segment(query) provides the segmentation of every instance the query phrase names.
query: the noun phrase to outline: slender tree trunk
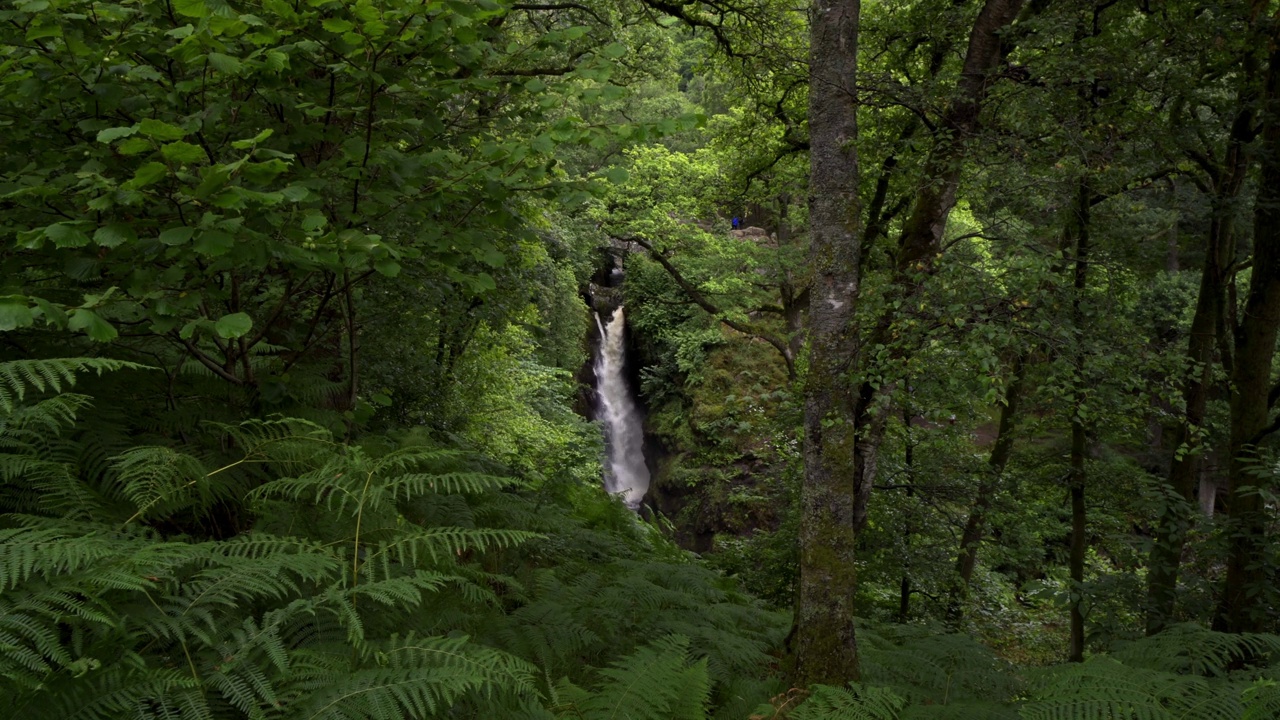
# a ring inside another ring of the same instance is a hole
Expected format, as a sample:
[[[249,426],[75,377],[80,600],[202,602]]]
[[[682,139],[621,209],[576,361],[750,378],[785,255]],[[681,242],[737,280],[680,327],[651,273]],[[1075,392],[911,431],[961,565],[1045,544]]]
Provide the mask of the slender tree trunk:
[[[917,530],[909,507],[902,531],[903,543],[908,555],[904,559],[899,591],[898,623],[906,623],[910,612],[910,599],[912,594],[911,561],[910,556],[912,539]],[[903,417],[905,437],[904,454],[904,471],[905,495],[908,499],[908,506],[915,495],[915,474],[914,457],[915,443],[912,433],[912,410],[909,404],[903,408]]]
[[[1250,167],[1249,145],[1255,139],[1257,63],[1246,56],[1236,115],[1233,121],[1222,163],[1215,170],[1212,191],[1210,225],[1196,306],[1191,325],[1187,353],[1188,374],[1183,387],[1184,416],[1175,431],[1172,457],[1166,489],[1166,503],[1156,523],[1154,542],[1149,558],[1146,633],[1151,636],[1168,625],[1175,613],[1177,584],[1186,536],[1194,518],[1195,496],[1200,474],[1202,435],[1213,374],[1215,350],[1226,327],[1226,293],[1229,269],[1235,253],[1234,219],[1242,187]]]
[[[925,163],[924,182],[916,193],[910,214],[904,221],[895,262],[894,280],[888,292],[891,297],[904,298],[918,292],[923,277],[932,271],[934,260],[940,255],[949,213],[954,206],[968,140],[980,129],[980,111],[993,78],[992,73],[1009,49],[1002,44],[1003,33],[1015,19],[1024,0],[987,0],[975,21],[952,102],[942,117],[932,150]],[[859,489],[854,517],[856,529],[860,529],[866,523],[866,510],[875,473],[878,450],[884,435],[886,416],[875,409],[878,387],[865,380],[858,391],[854,416],[859,442],[855,458]],[[889,302],[869,333],[869,345],[890,344],[889,336],[897,313],[894,302]]]
[[[910,216],[905,221],[899,242],[898,267],[900,272],[911,273],[913,265],[935,255],[940,247],[950,211],[955,203],[967,141],[980,128],[980,111],[993,78],[992,73],[1009,49],[1002,46],[1002,34],[1019,14],[1024,0],[987,0],[975,21],[954,99],[939,124],[940,133],[924,167],[924,183],[917,193]]]
[[[1084,569],[1087,548],[1087,521],[1085,499],[1085,486],[1086,480],[1085,459],[1087,447],[1086,429],[1080,419],[1076,418],[1072,420],[1069,485],[1071,512],[1071,532],[1069,556],[1069,572],[1071,581],[1069,661],[1082,663],[1085,643],[1084,615],[1082,610]]]
[[[1235,338],[1232,379],[1231,414],[1229,525],[1229,551],[1225,589],[1214,621],[1215,628],[1232,632],[1260,632],[1268,612],[1264,556],[1268,548],[1266,507],[1257,487],[1259,480],[1256,474],[1257,445],[1275,428],[1268,426],[1271,407],[1271,373],[1280,321],[1280,49],[1276,49],[1279,37],[1272,37],[1270,59],[1263,95],[1263,125],[1261,149],[1261,176],[1255,205],[1253,263],[1249,291]]]
[[[1177,582],[1186,534],[1192,522],[1196,488],[1199,477],[1202,437],[1214,365],[1215,332],[1225,289],[1225,274],[1233,249],[1228,213],[1224,213],[1219,202],[1212,220],[1197,302],[1191,326],[1186,356],[1189,374],[1183,386],[1184,416],[1174,432],[1172,460],[1167,481],[1166,501],[1156,524],[1155,536],[1148,564],[1148,598],[1146,633],[1151,636],[1166,627],[1175,612]]]
[[[1069,661],[1083,662],[1085,640],[1085,627],[1083,611],[1084,569],[1087,550],[1087,523],[1085,494],[1087,477],[1085,464],[1087,448],[1087,431],[1083,415],[1084,407],[1083,386],[1075,388],[1075,406],[1071,420],[1071,439],[1069,485],[1071,512],[1071,530],[1069,556],[1069,570],[1071,582]],[[1073,324],[1080,344],[1075,351],[1076,374],[1084,378],[1086,359],[1084,347],[1085,322],[1083,308],[1084,293],[1087,287],[1090,246],[1090,223],[1089,214],[1092,194],[1087,179],[1081,179],[1077,192],[1074,221],[1076,240],[1074,272]]]
[[[814,273],[809,314],[810,363],[805,383],[804,424],[804,480],[801,493],[800,574],[793,640],[792,683],[802,686],[818,683],[841,685],[860,676],[853,618],[853,600],[856,587],[854,535],[857,431],[851,367],[858,345],[853,320],[860,279],[858,243],[858,177],[855,81],[860,0],[814,0],[811,16],[809,123],[810,127],[810,262]]]
[[[963,616],[963,603],[966,598],[976,564],[979,548],[985,534],[987,516],[1002,482],[1003,475],[1014,448],[1014,425],[1024,384],[1026,355],[1021,353],[1015,357],[1010,369],[1011,378],[1000,413],[996,438],[989,456],[986,472],[979,485],[973,507],[966,522],[958,549],[955,572],[956,578],[951,589],[947,610],[948,624],[955,626]]]

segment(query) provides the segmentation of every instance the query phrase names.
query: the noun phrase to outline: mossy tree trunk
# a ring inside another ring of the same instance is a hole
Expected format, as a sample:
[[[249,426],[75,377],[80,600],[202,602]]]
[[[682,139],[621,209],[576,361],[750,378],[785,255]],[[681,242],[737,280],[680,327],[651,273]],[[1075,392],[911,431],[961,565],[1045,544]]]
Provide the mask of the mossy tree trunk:
[[[858,243],[859,203],[855,82],[860,0],[816,0],[812,7],[811,28],[809,121],[810,131],[810,260],[813,272],[809,320],[810,366],[805,380],[804,447],[805,476],[801,496],[800,575],[793,641],[793,683],[799,686],[820,683],[839,685],[859,677],[859,661],[854,629],[855,555],[854,517],[858,437],[851,363],[856,355],[858,339],[853,319],[860,278]]]
[[[1071,583],[1069,660],[1082,663],[1085,643],[1085,620],[1083,611],[1084,589],[1084,568],[1088,545],[1085,495],[1087,476],[1085,463],[1088,443],[1083,380],[1086,368],[1084,295],[1087,288],[1090,246],[1090,200],[1092,195],[1087,179],[1082,179],[1078,186],[1071,231],[1075,238],[1075,246],[1072,318],[1078,345],[1074,351],[1075,370],[1079,384],[1074,388],[1075,402],[1071,417],[1070,469],[1068,477],[1071,517],[1071,531],[1069,547],[1069,571]]]
[[[813,274],[809,307],[809,369],[805,380],[804,439],[805,478],[801,495],[800,576],[792,649],[794,654],[792,679],[795,684],[842,683],[858,678],[858,658],[853,622],[855,531],[864,520],[878,447],[884,431],[885,414],[875,411],[877,388],[858,378],[859,330],[853,324],[861,272],[860,261],[856,101],[855,91],[859,2],[855,0],[815,0],[811,17],[809,120],[810,136],[810,261]],[[953,99],[937,126],[935,145],[924,165],[925,182],[919,187],[899,239],[893,292],[907,295],[916,291],[939,253],[948,217],[955,201],[966,145],[980,127],[980,111],[999,64],[1011,46],[1001,40],[1022,7],[1022,0],[986,0],[975,21]],[[871,343],[888,335],[895,315],[889,310],[870,328]]]
[[[1253,262],[1249,290],[1234,337],[1231,377],[1231,430],[1229,472],[1230,485],[1228,538],[1229,550],[1225,587],[1214,623],[1216,629],[1234,632],[1260,632],[1268,614],[1266,585],[1269,518],[1260,486],[1257,445],[1280,426],[1269,421],[1276,393],[1272,393],[1271,376],[1277,334],[1280,329],[1280,49],[1276,49],[1280,31],[1275,31],[1263,95],[1263,126],[1260,150],[1261,175],[1255,204]]]
[[[1183,384],[1183,416],[1175,430],[1172,459],[1166,486],[1166,503],[1156,523],[1153,546],[1149,558],[1146,633],[1153,636],[1172,621],[1176,608],[1176,590],[1186,536],[1194,518],[1195,496],[1199,477],[1203,432],[1215,361],[1231,366],[1225,329],[1229,328],[1226,295],[1236,248],[1235,222],[1242,188],[1251,168],[1251,145],[1256,138],[1260,67],[1256,47],[1263,47],[1264,37],[1253,20],[1250,33],[1257,43],[1247,43],[1241,59],[1241,84],[1237,92],[1236,110],[1221,161],[1201,155],[1196,160],[1212,181],[1208,189],[1211,211],[1204,263],[1186,351],[1188,374]],[[1222,357],[1215,358],[1215,349],[1223,347]]]

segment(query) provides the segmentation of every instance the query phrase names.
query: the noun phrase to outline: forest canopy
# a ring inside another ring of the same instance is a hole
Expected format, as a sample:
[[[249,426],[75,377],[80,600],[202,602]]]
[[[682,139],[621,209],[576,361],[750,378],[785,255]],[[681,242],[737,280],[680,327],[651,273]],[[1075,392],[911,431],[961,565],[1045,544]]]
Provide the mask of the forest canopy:
[[[0,717],[29,719],[708,718],[1253,719],[1280,718],[1280,372],[1280,7],[1268,0],[812,0],[11,0],[0,5],[0,691]]]

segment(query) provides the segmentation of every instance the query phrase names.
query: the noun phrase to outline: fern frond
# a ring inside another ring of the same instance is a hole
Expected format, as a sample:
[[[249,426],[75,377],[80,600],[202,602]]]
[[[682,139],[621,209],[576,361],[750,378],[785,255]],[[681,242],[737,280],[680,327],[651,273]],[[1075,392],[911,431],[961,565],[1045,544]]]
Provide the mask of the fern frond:
[[[858,638],[867,669],[863,681],[869,684],[891,687],[904,696],[914,705],[946,705],[965,700],[1001,701],[1011,699],[1021,691],[1021,680],[1008,662],[1001,660],[970,636],[954,634],[942,635],[931,634],[926,630],[908,627],[880,627],[870,623]]]
[[[391,574],[391,563],[411,567],[427,560],[436,564],[446,557],[455,557],[469,551],[484,551],[494,548],[509,548],[544,536],[526,531],[493,529],[472,529],[440,527],[403,532],[393,540],[365,545],[366,555],[363,564],[369,573],[378,568],[383,576]]]
[[[63,393],[32,404],[13,408],[6,417],[0,418],[0,447],[14,449],[29,447],[31,443],[51,436],[55,437],[73,425],[79,412],[91,404],[91,398],[85,395],[70,393]]]
[[[315,692],[294,709],[294,717],[316,720],[358,718],[374,720],[398,720],[429,717],[449,708],[469,694],[491,695],[500,691],[532,694],[532,668],[517,658],[501,651],[476,646],[466,638],[415,638],[411,636],[368,648],[366,652],[379,666],[357,670],[328,687]]]
[[[1127,643],[1114,650],[1110,655],[1126,665],[1173,673],[1187,673],[1207,677],[1223,677],[1240,664],[1265,665],[1280,656],[1280,636],[1254,633],[1219,633],[1193,623],[1185,623],[1169,627],[1159,634]]]
[[[609,668],[598,671],[603,681],[589,692],[566,682],[558,688],[563,704],[557,716],[597,720],[704,720],[709,693],[709,684],[704,661],[688,663],[689,641],[679,636],[669,636],[658,640],[613,663]]]
[[[197,720],[213,720],[213,716],[200,691],[200,682],[189,673],[174,669],[148,667],[142,659],[133,654],[110,663],[102,663],[101,669],[87,669],[83,678],[67,677],[55,678],[38,703],[26,698],[11,717],[32,720],[115,720],[126,717],[131,718]]]
[[[105,372],[126,369],[148,369],[147,366],[124,361],[100,358],[64,358],[60,359],[29,359],[0,362],[0,413],[11,414],[30,391],[60,393],[65,388],[75,386],[77,373],[94,372],[100,375]]]
[[[199,500],[207,501],[210,496],[207,470],[199,459],[166,447],[144,447],[134,448],[111,459],[122,495],[137,509],[132,519],[162,516],[187,507]]]
[[[1242,699],[1244,706],[1243,720],[1269,720],[1280,716],[1280,684],[1273,680],[1261,680],[1248,687],[1243,693]]]
[[[809,697],[787,716],[793,720],[898,720],[903,709],[906,705],[906,700],[888,688],[867,686],[852,682],[847,689],[822,685],[813,686]]]
[[[1086,662],[1055,667],[1045,672],[1033,687],[1030,701],[1021,708],[1024,720],[1071,720],[1082,717],[1115,718],[1119,720],[1211,720],[1240,717],[1242,713],[1238,693],[1223,685],[1210,683],[1204,678],[1129,667],[1109,657],[1094,657]]]

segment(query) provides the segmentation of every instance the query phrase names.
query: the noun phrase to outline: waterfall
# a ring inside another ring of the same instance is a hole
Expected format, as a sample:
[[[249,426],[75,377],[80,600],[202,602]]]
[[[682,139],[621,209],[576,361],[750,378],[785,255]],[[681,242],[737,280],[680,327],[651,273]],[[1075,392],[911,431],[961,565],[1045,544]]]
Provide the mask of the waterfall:
[[[597,311],[594,317],[600,332],[600,347],[595,363],[595,371],[602,418],[605,422],[608,460],[604,480],[605,490],[611,494],[620,493],[629,507],[636,510],[649,487],[650,477],[643,454],[643,430],[641,416],[624,375],[625,345],[625,318],[623,308],[619,306],[606,326]]]

